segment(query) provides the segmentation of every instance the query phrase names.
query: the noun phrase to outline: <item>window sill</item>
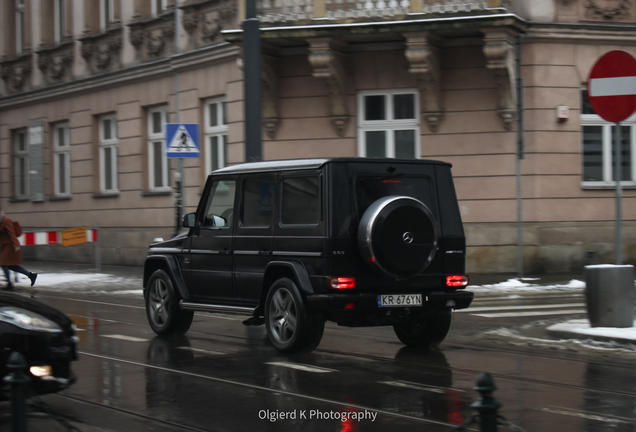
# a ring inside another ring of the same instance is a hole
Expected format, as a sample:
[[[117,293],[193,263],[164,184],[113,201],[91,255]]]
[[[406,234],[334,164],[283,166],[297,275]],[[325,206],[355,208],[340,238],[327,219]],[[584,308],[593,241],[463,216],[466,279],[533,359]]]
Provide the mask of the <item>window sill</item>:
[[[13,203],[22,202],[29,202],[30,200],[30,198],[28,197],[16,197],[18,198],[13,198],[9,199],[9,202]]]
[[[49,201],[67,201],[71,200],[71,196],[56,196],[49,198]]]
[[[97,199],[106,198],[110,198],[119,197],[121,193],[117,192],[113,192],[111,193],[105,193],[97,194],[93,194],[93,198]]]
[[[172,190],[167,190],[163,191],[151,191],[143,192],[142,191],[141,196],[165,196],[172,195]]]
[[[596,184],[592,183],[582,183],[582,190],[616,190],[616,183],[608,183],[600,182]],[[636,190],[636,183],[632,182],[621,182],[622,189],[627,189]]]

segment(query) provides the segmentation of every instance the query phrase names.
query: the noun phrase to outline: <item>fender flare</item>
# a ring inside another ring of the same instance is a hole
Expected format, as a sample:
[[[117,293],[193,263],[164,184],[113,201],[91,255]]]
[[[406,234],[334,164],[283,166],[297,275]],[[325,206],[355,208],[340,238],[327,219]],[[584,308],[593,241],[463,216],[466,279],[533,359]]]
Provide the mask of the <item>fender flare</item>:
[[[143,280],[144,296],[147,288],[148,281],[156,269],[161,269],[167,272],[175,284],[181,298],[187,300],[189,297],[185,282],[182,276],[180,267],[175,256],[171,255],[152,255],[146,258],[144,265],[144,273]],[[164,264],[151,266],[150,264],[158,261]]]
[[[305,267],[302,263],[293,261],[271,261],[267,266],[265,270],[265,274],[267,275],[272,267],[284,267],[290,270],[293,274],[297,282],[302,293],[306,295],[311,295],[315,293],[308,273]]]

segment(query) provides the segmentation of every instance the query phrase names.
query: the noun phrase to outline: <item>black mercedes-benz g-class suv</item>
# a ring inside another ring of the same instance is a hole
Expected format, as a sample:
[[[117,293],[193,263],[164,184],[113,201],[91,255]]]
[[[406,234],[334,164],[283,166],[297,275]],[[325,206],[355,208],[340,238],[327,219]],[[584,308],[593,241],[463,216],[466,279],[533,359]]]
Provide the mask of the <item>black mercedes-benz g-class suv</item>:
[[[474,293],[463,291],[469,280],[465,273],[465,238],[449,163],[434,161],[387,159],[333,158],[246,163],[217,170],[209,176],[196,212],[184,216],[182,225],[187,231],[170,240],[152,243],[145,264],[143,283],[147,314],[150,325],[157,334],[185,333],[191,325],[194,311],[237,313],[251,316],[244,325],[265,324],[269,338],[276,349],[282,352],[314,350],[321,340],[326,319],[344,326],[393,326],[397,337],[406,345],[424,346],[440,343],[446,336],[451,324],[452,310],[469,307]]]

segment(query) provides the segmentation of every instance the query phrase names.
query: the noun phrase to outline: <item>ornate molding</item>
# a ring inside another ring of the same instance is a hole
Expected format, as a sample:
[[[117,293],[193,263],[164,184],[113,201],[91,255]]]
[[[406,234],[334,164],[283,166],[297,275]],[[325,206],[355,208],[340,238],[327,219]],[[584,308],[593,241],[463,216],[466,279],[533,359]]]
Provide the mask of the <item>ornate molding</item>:
[[[515,85],[516,79],[514,61],[515,40],[516,34],[512,31],[505,29],[483,29],[484,35],[484,44],[483,49],[487,62],[487,68],[493,71],[497,87],[498,95],[498,110],[504,129],[509,131],[513,129],[515,117],[516,99]]]
[[[0,75],[5,82],[8,90],[12,93],[25,90],[25,88],[32,70],[32,53],[8,60],[4,60],[0,62]]]
[[[346,57],[343,53],[332,48],[335,42],[330,38],[319,38],[309,40],[310,47],[309,62],[313,69],[312,76],[324,79],[330,98],[330,106],[331,122],[337,134],[342,137],[346,134],[346,130],[350,120],[350,116],[347,104],[347,82],[344,64]]]
[[[174,18],[174,12],[168,12],[150,19],[143,20],[138,17],[127,26],[130,28],[130,42],[135,48],[139,58],[143,61],[153,60],[169,54],[168,50],[175,44],[173,42],[175,29]]]
[[[121,62],[119,57],[123,43],[122,36],[123,31],[122,27],[117,27],[108,30],[104,33],[96,35],[85,35],[79,39],[82,44],[81,52],[82,56],[86,61],[92,71],[98,70],[101,71],[117,68]]]
[[[614,0],[614,7],[606,5],[602,6],[598,4],[598,0],[586,0],[584,4],[585,10],[585,16],[592,19],[614,20],[618,20],[630,17],[630,12],[632,5],[630,0],[621,0],[617,2]],[[608,3],[601,0],[601,2],[606,4]]]
[[[422,115],[427,124],[430,131],[436,134],[444,116],[442,104],[441,87],[441,73],[439,63],[439,59],[440,49],[435,46],[432,42],[436,39],[435,35],[430,32],[406,34],[407,39],[406,43],[405,56],[409,65],[409,72],[415,74],[418,80],[418,84],[421,94]]]
[[[238,12],[236,2],[229,0],[221,2],[202,1],[179,6],[183,11],[182,24],[184,28],[188,33],[194,46],[208,45],[215,42],[220,39],[221,31],[230,24]]]
[[[74,57],[74,46],[73,41],[70,41],[52,48],[42,47],[37,51],[38,57],[38,67],[49,81],[58,82],[64,79],[64,77],[70,75]]]
[[[146,30],[140,27],[130,28],[129,39],[131,43],[135,49],[139,50],[146,40],[147,34]]]
[[[183,14],[182,19],[182,24],[187,33],[192,34],[197,28],[202,18],[198,10],[186,9]]]

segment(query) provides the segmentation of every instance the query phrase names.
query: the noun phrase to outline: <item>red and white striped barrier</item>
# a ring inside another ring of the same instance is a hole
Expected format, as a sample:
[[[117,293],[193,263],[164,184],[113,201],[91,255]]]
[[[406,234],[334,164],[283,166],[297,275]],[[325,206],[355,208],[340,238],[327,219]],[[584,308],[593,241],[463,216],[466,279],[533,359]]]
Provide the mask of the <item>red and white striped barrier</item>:
[[[62,244],[62,238],[61,231],[49,231],[47,232],[25,232],[20,236],[18,238],[21,246],[41,245]],[[87,228],[86,230],[87,242],[97,242],[99,229],[91,229]]]

